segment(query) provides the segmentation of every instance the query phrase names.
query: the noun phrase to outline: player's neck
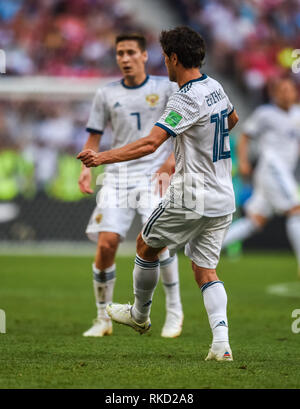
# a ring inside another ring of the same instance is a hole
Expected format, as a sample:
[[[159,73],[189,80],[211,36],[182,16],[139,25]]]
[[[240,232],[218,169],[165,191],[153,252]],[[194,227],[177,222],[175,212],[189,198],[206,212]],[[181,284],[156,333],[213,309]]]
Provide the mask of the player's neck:
[[[199,69],[197,68],[193,68],[191,69],[184,69],[178,72],[177,75],[177,82],[180,88],[185,84],[192,80],[200,78],[202,75],[199,71]]]
[[[135,75],[136,76],[128,76],[124,77],[124,84],[129,87],[135,87],[141,85],[146,79],[147,75],[144,71],[143,73]]]
[[[287,105],[283,105],[277,104],[277,105],[280,109],[284,111],[289,112],[289,111],[292,106],[292,104]]]

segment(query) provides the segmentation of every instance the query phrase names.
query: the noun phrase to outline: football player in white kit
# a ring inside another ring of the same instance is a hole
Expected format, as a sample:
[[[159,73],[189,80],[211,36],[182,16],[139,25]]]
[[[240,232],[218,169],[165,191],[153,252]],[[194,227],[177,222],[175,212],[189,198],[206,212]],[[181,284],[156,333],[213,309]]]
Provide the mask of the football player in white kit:
[[[263,228],[267,221],[275,214],[285,214],[287,235],[295,252],[298,261],[299,277],[300,275],[300,204],[297,181],[294,174],[300,151],[300,106],[295,104],[297,100],[297,91],[292,79],[282,78],[277,80],[271,89],[272,104],[268,104],[258,107],[246,121],[239,143],[238,152],[240,164],[240,172],[242,176],[249,177],[252,172],[248,157],[249,143],[251,139],[257,141],[259,156],[258,163],[254,171],[253,180],[254,187],[252,195],[245,205],[246,216],[238,220],[232,224],[223,243],[224,247],[238,240],[244,240]]]
[[[112,301],[116,272],[115,257],[119,242],[125,238],[137,211],[141,216],[143,224],[161,198],[155,191],[154,184],[151,179],[155,173],[172,173],[174,166],[174,156],[171,143],[168,141],[150,156],[126,163],[108,165],[105,169],[105,176],[96,207],[92,215],[86,231],[89,238],[97,242],[97,248],[93,270],[93,281],[97,310],[97,316],[92,327],[85,332],[83,336],[99,337],[112,334],[112,323],[105,309],[106,305]],[[108,84],[98,90],[95,96],[87,126],[89,136],[84,149],[90,148],[97,152],[103,130],[110,122],[112,129],[112,147],[117,148],[144,137],[163,112],[169,97],[177,88],[166,77],[150,76],[146,75],[145,66],[147,60],[146,43],[144,36],[137,34],[124,34],[116,37],[116,57],[118,65],[123,75],[123,79]],[[160,267],[161,277],[166,296],[166,319],[161,335],[167,338],[179,337],[182,329],[183,315],[179,289],[178,263],[176,255],[170,256],[167,250],[160,255]],[[84,165],[78,182],[82,193],[91,193],[91,170]]]
[[[147,136],[120,149],[115,149],[99,154],[90,150],[83,151],[78,156],[86,166],[96,166],[100,164],[120,162],[139,158],[156,151],[162,143],[171,139],[174,145],[175,159],[175,173],[165,196],[149,218],[137,240],[137,252],[133,274],[135,302],[133,306],[112,303],[107,306],[107,311],[114,321],[130,326],[140,333],[146,332],[151,325],[149,317],[153,294],[158,281],[159,273],[158,266],[160,253],[167,246],[171,254],[181,247],[185,247],[185,254],[191,259],[196,281],[201,289],[206,310],[213,335],[213,341],[206,360],[229,361],[233,360],[228,338],[227,297],[223,282],[219,280],[216,271],[223,239],[232,219],[232,214],[235,210],[235,201],[231,176],[231,158],[229,140],[229,132],[239,119],[236,112],[220,84],[205,74],[199,72],[205,53],[204,41],[200,35],[189,27],[182,26],[162,33],[160,39],[170,80],[178,83],[180,89],[170,97],[164,113]],[[185,200],[196,195],[196,201]]]

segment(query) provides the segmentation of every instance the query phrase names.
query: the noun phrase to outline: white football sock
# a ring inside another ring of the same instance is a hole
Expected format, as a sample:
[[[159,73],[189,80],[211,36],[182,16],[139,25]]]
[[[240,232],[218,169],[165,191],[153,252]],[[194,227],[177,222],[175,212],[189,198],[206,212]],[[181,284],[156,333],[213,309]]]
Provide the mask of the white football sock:
[[[166,298],[166,309],[171,310],[177,312],[182,312],[182,306],[180,296],[179,276],[178,269],[178,259],[176,254],[172,257],[170,257],[168,249],[159,256],[161,278],[163,285]]]
[[[226,235],[222,246],[223,248],[231,244],[236,241],[240,240],[244,240],[251,236],[251,235],[259,229],[257,225],[249,218],[248,217],[244,217],[234,222],[230,227]]]
[[[133,272],[133,279],[135,300],[131,311],[133,319],[140,323],[145,322],[148,318],[150,314],[152,299],[154,291],[159,279],[159,261],[148,261],[144,260],[137,255],[136,254],[135,265]]]
[[[212,330],[213,336],[213,343],[220,342],[228,342],[228,330],[227,311],[226,313],[227,305],[227,297],[225,289],[223,283],[220,281],[212,281],[203,285],[201,288],[204,303],[208,316],[209,323]]]
[[[98,318],[109,318],[109,317],[105,309],[108,303],[112,302],[113,293],[116,277],[115,279],[116,273],[116,266],[114,263],[112,266],[100,271],[93,262],[93,280],[94,292],[96,301],[97,313]]]
[[[298,261],[298,265],[300,268],[300,214],[296,214],[288,217],[286,221],[286,226],[287,234]]]

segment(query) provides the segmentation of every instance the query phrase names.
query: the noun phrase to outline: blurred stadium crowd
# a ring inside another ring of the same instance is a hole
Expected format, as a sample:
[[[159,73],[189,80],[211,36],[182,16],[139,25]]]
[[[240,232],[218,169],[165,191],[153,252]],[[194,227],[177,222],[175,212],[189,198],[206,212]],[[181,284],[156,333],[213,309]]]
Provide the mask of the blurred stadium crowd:
[[[121,0],[25,0],[8,0],[0,3],[0,48],[6,51],[6,76],[13,76],[58,76],[111,77],[119,74],[115,61],[114,41],[117,34],[123,31],[142,31],[148,39],[149,71],[153,74],[160,74],[164,71],[160,48],[155,34],[138,25]],[[30,184],[19,183],[25,178],[20,175],[25,168],[15,165],[21,161],[26,163],[26,169],[33,168],[33,181],[36,191],[44,190],[63,167],[58,165],[60,155],[72,155],[81,150],[86,136],[85,127],[88,116],[89,103],[45,101],[19,100],[21,101],[5,100],[0,101],[0,177],[2,182],[0,189],[0,201],[15,198],[19,193],[24,194]],[[70,198],[82,198],[76,183]],[[78,173],[74,167],[72,174],[77,177]]]
[[[121,0],[25,0],[8,0],[0,2],[0,48],[5,50],[7,61],[7,75],[21,75],[108,76],[119,75],[115,62],[114,46],[115,36],[122,31],[141,31],[148,37],[148,51],[150,55],[150,69],[152,73],[160,73],[163,66],[160,49],[156,38],[152,32],[139,25],[134,19]]]
[[[73,158],[81,149],[86,136],[85,127],[89,104],[85,102],[80,103],[76,102],[38,101],[24,100],[26,101],[10,101],[0,102],[0,177],[1,181],[0,188],[0,199],[7,200],[14,198],[19,194],[26,194],[30,192],[43,190],[55,179],[60,169],[58,165],[60,156]],[[75,194],[77,190],[77,182],[74,187],[74,197],[79,198],[81,193]],[[78,167],[74,163],[75,180],[78,175]],[[28,182],[24,184],[24,178]]]
[[[253,97],[255,103],[259,103],[264,98],[267,84],[273,78],[291,71],[291,67],[293,62],[292,51],[300,48],[300,0],[190,0],[180,0],[176,2],[185,23],[202,32],[210,48],[211,59],[214,66],[219,72],[231,76],[245,90]],[[300,84],[300,75],[294,75],[294,79]]]
[[[121,0],[25,0],[7,0],[0,3],[0,47],[7,52],[7,75],[51,75],[106,76],[119,75],[114,60],[114,41],[116,33],[133,30],[144,32],[148,37],[149,71],[155,75],[164,72],[160,49],[157,43],[157,34],[140,26],[134,19]],[[203,33],[209,46],[213,64],[220,72],[232,75],[243,85],[252,90],[261,89],[269,79],[291,68],[292,60],[291,51],[300,45],[300,0],[178,0],[170,4],[178,8],[183,22],[190,25]]]

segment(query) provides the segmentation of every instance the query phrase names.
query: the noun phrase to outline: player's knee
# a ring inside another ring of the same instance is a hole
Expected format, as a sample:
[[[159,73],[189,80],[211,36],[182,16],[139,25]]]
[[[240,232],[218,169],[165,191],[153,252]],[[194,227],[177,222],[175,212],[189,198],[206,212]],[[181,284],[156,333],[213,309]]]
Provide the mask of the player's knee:
[[[106,242],[100,242],[102,243],[98,243],[98,253],[102,256],[106,254],[113,254],[116,252],[117,248],[117,247],[114,243]]]
[[[136,242],[136,250],[138,255],[143,258],[144,254],[145,256],[146,248],[147,246],[142,237],[142,236],[141,232],[137,237]]]
[[[114,236],[101,236],[100,234],[98,242],[98,252],[101,254],[114,253],[118,250],[117,249],[119,242],[119,238]]]
[[[142,235],[140,232],[136,239],[136,249],[138,250],[143,247],[144,241],[142,237]]]
[[[158,255],[161,250],[161,249],[152,248],[147,245],[144,241],[142,237],[142,234],[140,233],[137,238],[136,243],[136,250],[138,255],[145,260],[151,261],[154,260],[158,259]]]
[[[210,269],[198,266],[193,262],[192,263],[192,268],[194,272],[195,279],[199,287],[201,287],[205,284],[209,282],[218,280],[217,274],[215,269]]]

